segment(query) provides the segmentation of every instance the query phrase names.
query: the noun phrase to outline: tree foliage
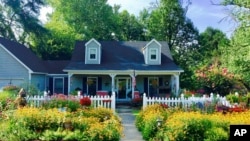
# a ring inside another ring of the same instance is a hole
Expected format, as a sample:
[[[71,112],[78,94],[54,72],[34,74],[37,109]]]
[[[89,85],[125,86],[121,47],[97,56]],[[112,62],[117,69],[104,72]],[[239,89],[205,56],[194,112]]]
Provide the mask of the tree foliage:
[[[171,50],[174,46],[178,46],[179,41],[178,40],[177,42],[178,38],[183,37],[183,34],[187,33],[188,28],[192,28],[192,32],[189,34],[193,34],[194,27],[192,27],[188,26],[191,21],[187,19],[186,15],[186,11],[187,10],[182,7],[182,2],[178,0],[160,0],[158,4],[155,4],[156,8],[152,10],[152,11],[149,17],[146,22],[147,24],[148,36],[155,39],[160,40],[167,41]]]
[[[87,40],[94,38],[100,40],[108,40],[112,39],[112,34],[115,30],[117,27],[116,21],[118,16],[114,14],[112,6],[111,6],[107,4],[107,0],[71,0],[73,1],[65,0],[51,0],[50,2],[54,10],[60,14],[66,23],[67,24],[72,28],[73,28],[76,33],[82,35],[82,39]]]
[[[38,19],[39,12],[40,8],[46,3],[42,0],[0,0],[0,36],[13,40],[19,41],[21,43],[27,43],[27,37],[31,34],[35,34],[33,35],[39,36],[45,33],[46,31],[41,24]]]
[[[229,67],[229,69],[235,73],[240,76],[241,81],[250,89],[250,70],[249,72],[250,64],[250,25],[249,27],[250,21],[250,5],[249,0],[240,0],[242,1],[234,0],[225,0],[224,3],[226,5],[234,5],[234,7],[231,12],[234,17],[233,17],[239,24],[238,28],[235,30],[233,36],[231,40],[231,45],[230,43],[231,48],[225,52],[224,59],[225,64]]]

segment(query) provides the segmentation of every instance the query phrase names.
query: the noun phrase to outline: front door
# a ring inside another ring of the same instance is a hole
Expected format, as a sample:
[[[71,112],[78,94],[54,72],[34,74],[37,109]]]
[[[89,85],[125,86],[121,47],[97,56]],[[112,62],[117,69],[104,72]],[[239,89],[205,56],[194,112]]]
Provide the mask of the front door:
[[[149,86],[148,88],[149,96],[152,97],[158,96],[158,84],[159,82],[158,77],[149,77],[148,81],[150,82],[148,82]]]
[[[131,79],[129,78],[117,78],[116,81],[117,98],[123,100],[127,99],[128,97],[128,95],[127,95],[130,90],[131,92]]]

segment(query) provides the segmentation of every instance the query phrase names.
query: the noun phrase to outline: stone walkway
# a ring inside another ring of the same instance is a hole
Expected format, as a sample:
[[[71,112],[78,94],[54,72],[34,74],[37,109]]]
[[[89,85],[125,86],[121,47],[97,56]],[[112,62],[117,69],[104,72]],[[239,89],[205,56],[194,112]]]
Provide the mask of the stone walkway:
[[[120,139],[122,140],[120,141],[144,141],[141,134],[138,130],[135,125],[135,117],[132,113],[132,109],[131,108],[127,108],[126,106],[126,108],[118,107],[117,110],[117,112],[119,116],[122,120],[122,122],[124,129],[124,137]]]

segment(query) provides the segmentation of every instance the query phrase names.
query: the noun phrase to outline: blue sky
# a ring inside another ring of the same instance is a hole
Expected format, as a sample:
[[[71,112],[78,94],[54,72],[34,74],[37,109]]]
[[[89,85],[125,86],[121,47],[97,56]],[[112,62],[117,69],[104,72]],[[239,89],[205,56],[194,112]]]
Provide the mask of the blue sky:
[[[221,1],[219,0],[191,0],[192,2],[187,13],[187,17],[189,17],[193,22],[200,32],[202,32],[209,26],[222,30],[229,38],[236,26],[236,23],[232,20],[230,20],[229,12],[229,8],[223,6],[213,5],[212,2],[217,4]],[[147,8],[150,6],[150,2],[155,2],[155,0],[108,0],[108,3],[112,5],[117,4],[121,5],[121,10],[125,9],[129,12],[137,16],[139,13],[143,8]]]

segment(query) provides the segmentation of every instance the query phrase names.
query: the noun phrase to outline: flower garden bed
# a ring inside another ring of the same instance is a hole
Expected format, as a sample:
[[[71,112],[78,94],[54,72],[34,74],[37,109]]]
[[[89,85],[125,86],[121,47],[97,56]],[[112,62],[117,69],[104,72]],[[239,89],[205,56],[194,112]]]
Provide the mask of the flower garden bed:
[[[197,111],[184,111],[178,108],[167,108],[164,106],[157,104],[146,107],[143,111],[142,110],[139,114],[136,119],[136,127],[140,130],[142,134],[144,139],[148,141],[148,140],[152,141],[163,140],[175,141],[177,140],[181,141],[183,140],[187,141],[200,140],[210,140],[217,141],[215,140],[226,141],[230,140],[229,139],[230,124],[250,124],[249,115],[250,117],[250,111],[246,109],[242,110],[239,108],[229,109],[225,112],[214,112],[209,114],[205,112]]]
[[[81,102],[74,99],[66,99],[62,96],[56,97],[49,101],[45,101],[40,108],[32,107],[33,103],[29,103],[24,107],[18,108],[14,103],[14,98],[9,98],[10,93],[6,92],[2,92],[0,95],[0,140],[3,141],[60,141],[99,141],[103,140],[108,141],[119,141],[122,135],[122,129],[121,120],[111,109],[103,108],[93,108],[90,104],[89,99],[82,99]]]
[[[6,111],[1,115],[0,124],[0,140],[13,140],[17,141],[22,140],[58,140],[62,141],[64,140],[71,141],[69,140],[80,141],[86,141],[90,140],[95,141],[103,140],[110,141],[119,141],[121,137],[122,133],[122,128],[120,120],[117,116],[115,116],[111,110],[103,108],[91,108],[79,109],[74,112],[61,111],[56,108],[52,109],[41,109],[29,107],[25,107],[12,111]]]

